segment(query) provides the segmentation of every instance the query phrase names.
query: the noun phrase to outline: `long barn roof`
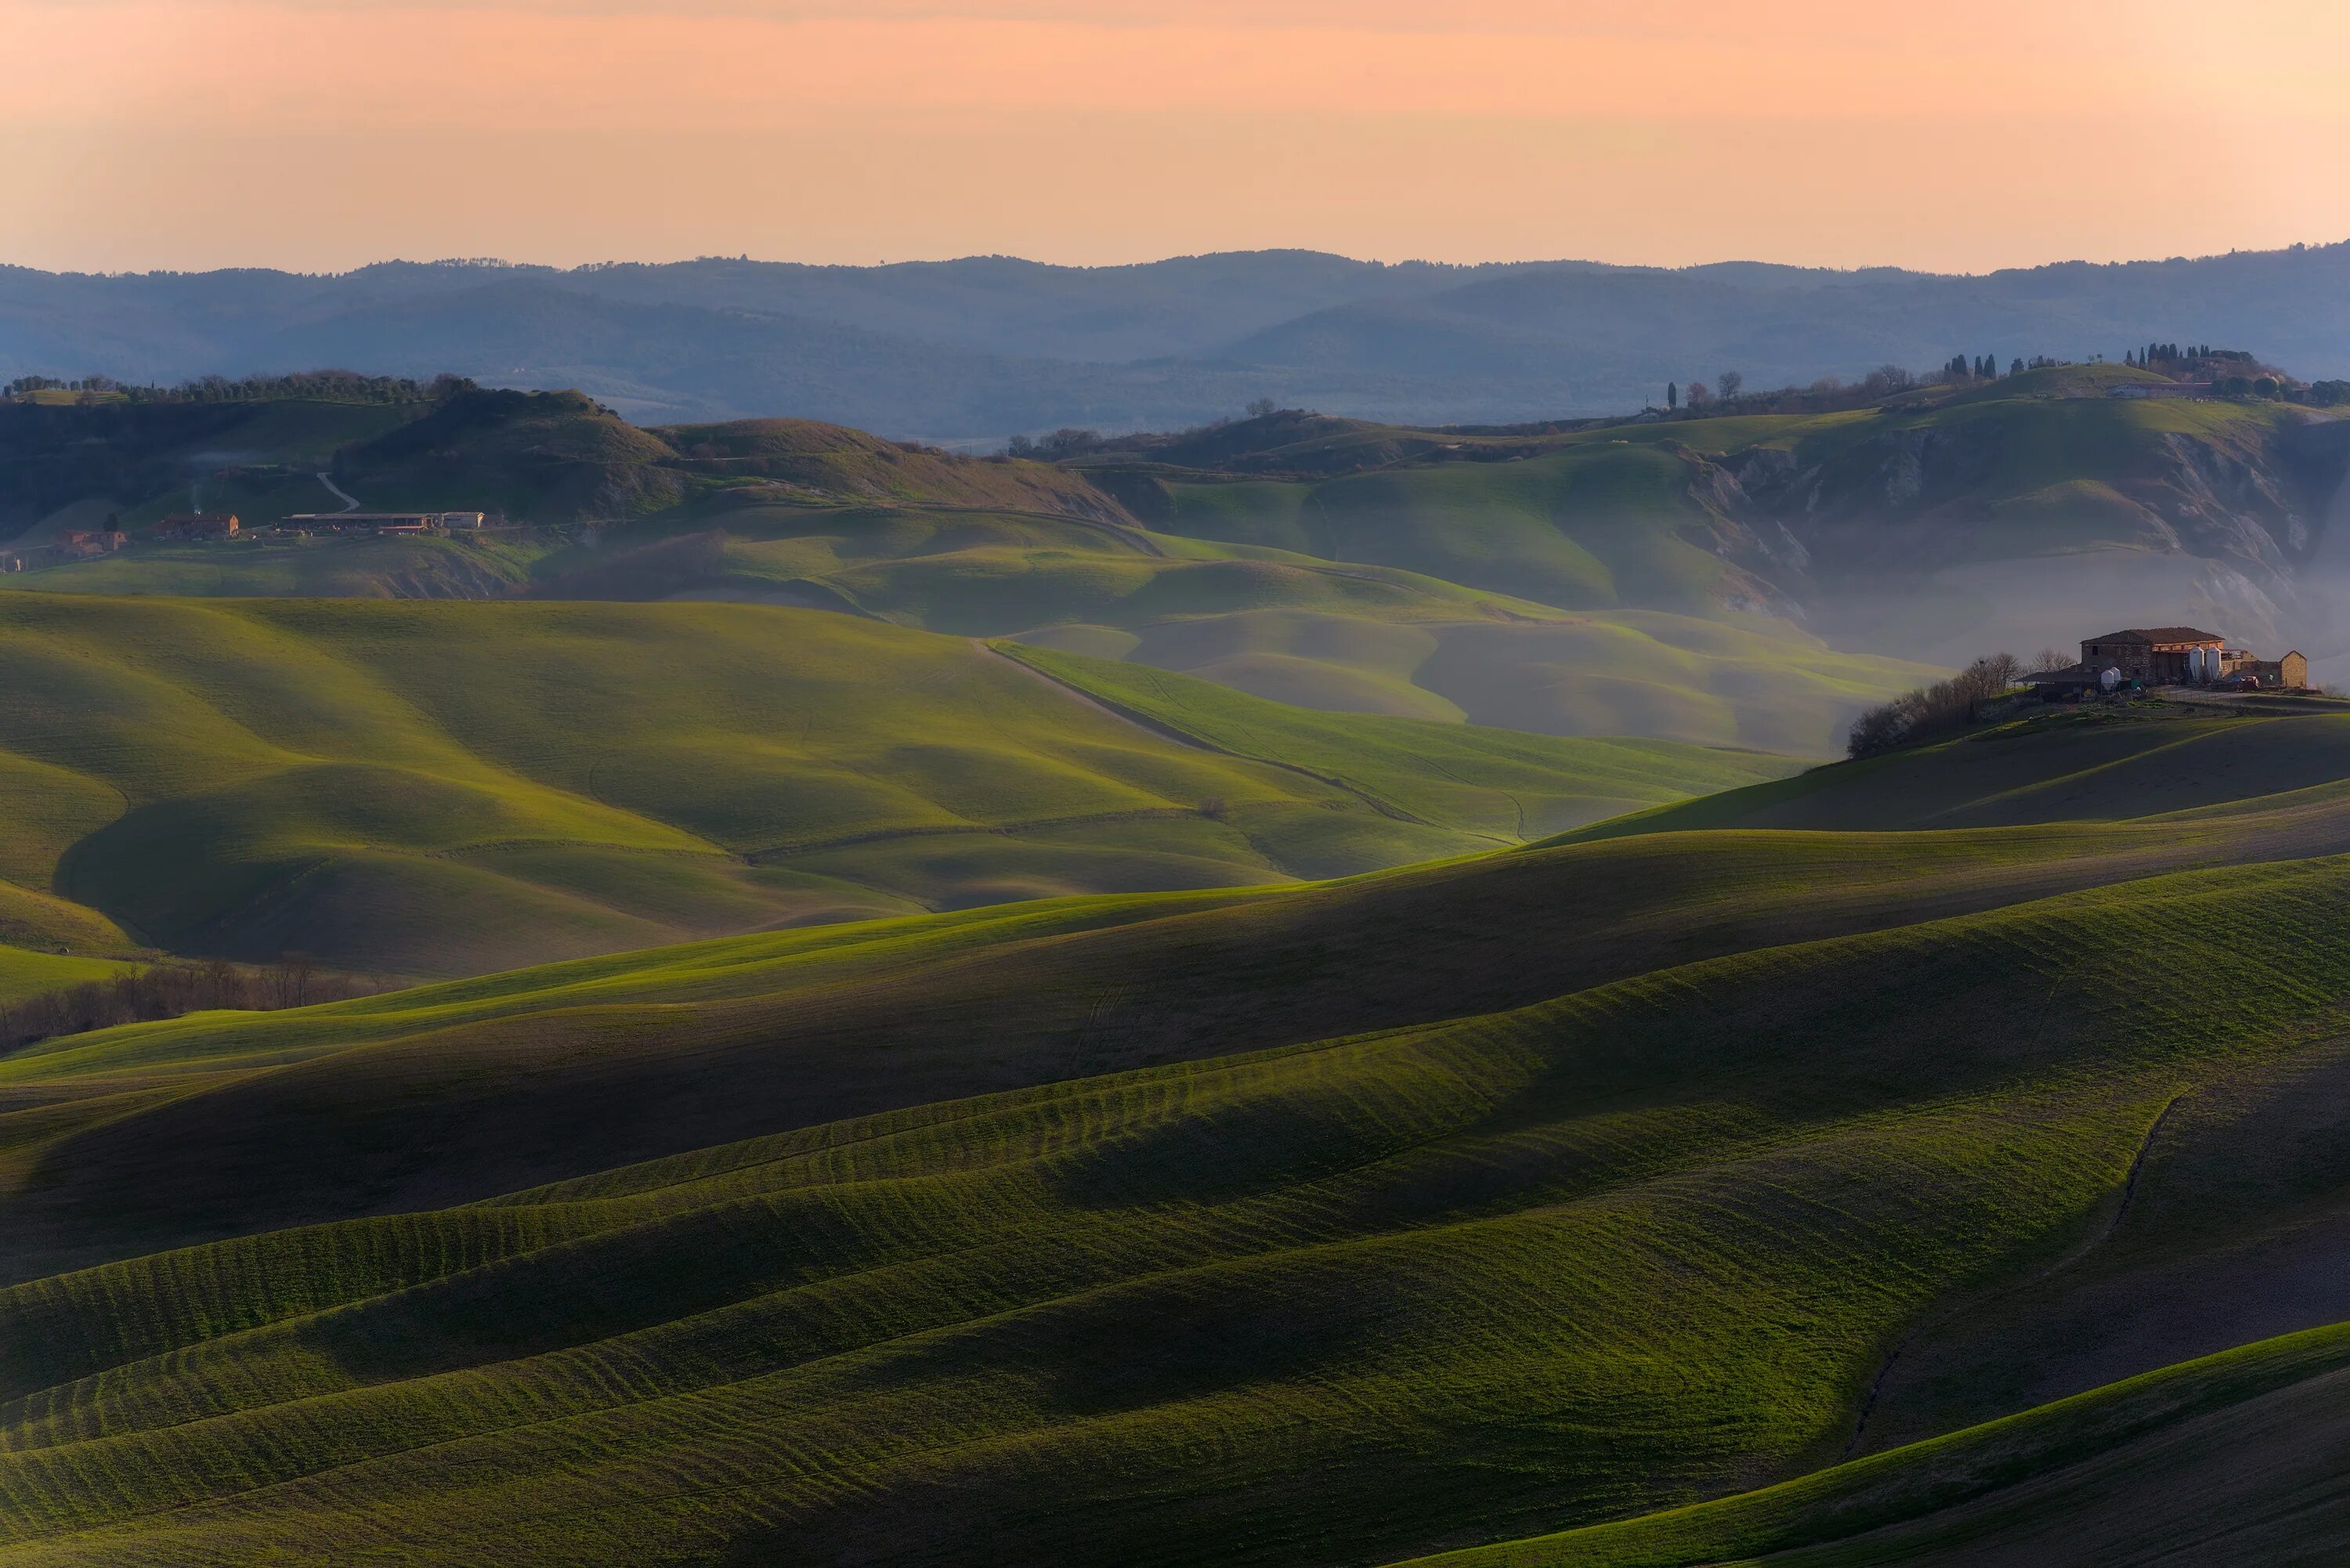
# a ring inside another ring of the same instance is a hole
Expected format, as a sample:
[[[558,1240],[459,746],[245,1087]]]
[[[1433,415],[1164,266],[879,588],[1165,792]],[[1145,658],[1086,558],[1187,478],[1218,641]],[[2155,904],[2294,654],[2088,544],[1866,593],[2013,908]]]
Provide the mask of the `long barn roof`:
[[[2151,643],[2195,643],[2225,642],[2220,635],[2189,627],[2165,627],[2146,628],[2130,628],[2086,639],[2091,642],[2111,642],[2137,640]]]

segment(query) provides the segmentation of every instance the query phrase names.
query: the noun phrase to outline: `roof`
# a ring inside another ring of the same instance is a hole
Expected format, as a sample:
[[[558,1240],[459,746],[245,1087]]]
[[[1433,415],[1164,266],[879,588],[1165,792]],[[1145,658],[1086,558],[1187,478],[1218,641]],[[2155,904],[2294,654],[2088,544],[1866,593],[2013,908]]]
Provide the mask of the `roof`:
[[[2022,683],[2033,686],[2081,684],[2097,684],[2099,677],[2098,673],[2083,665],[2075,665],[2054,670],[2028,672],[2017,678]]]
[[[2151,643],[2200,642],[2224,643],[2224,639],[2219,635],[2190,627],[2161,627],[2143,628],[2131,628],[2085,639],[2089,642],[2142,641]]]

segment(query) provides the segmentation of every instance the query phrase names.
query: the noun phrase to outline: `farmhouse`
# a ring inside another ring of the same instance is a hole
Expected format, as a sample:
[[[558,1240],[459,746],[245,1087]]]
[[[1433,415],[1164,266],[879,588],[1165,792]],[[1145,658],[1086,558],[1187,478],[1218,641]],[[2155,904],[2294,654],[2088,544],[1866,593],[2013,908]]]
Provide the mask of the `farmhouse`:
[[[119,530],[109,528],[102,530],[69,531],[58,535],[55,547],[67,556],[72,558],[84,558],[109,554],[125,547],[129,536]]]
[[[240,519],[234,514],[203,514],[181,513],[168,514],[156,526],[154,537],[164,540],[220,540],[234,535],[240,532]]]
[[[2125,629],[2082,641],[2082,663],[2095,673],[2107,668],[2116,669],[2124,681],[2137,681],[2146,685],[2172,684],[2207,679],[2201,670],[2214,656],[2225,659],[2224,638],[2189,626]]]
[[[2307,687],[2308,661],[2299,651],[2289,651],[2273,660],[2261,660],[2247,649],[2229,648],[2223,637],[2189,626],[2120,629],[2082,641],[2082,662],[2067,669],[2034,674],[2025,679],[2050,697],[2073,694],[2102,686],[2148,687],[2166,685],[2226,683],[2296,690]]]

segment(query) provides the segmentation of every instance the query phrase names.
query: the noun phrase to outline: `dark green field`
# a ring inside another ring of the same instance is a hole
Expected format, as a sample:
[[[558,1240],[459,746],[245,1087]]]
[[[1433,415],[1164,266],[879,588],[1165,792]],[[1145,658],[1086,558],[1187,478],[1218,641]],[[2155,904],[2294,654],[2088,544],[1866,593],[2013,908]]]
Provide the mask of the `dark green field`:
[[[2335,718],[2167,719],[2100,729],[2043,724],[1967,745],[2010,750],[1948,797],[1981,802],[2168,745],[2210,753],[2186,782],[2149,771],[2103,819],[2019,807],[1983,826],[1888,822],[1618,834],[1307,886],[1086,898],[726,939],[264,1015],[209,1014],[57,1040],[1,1059],[0,1563],[1387,1563],[1502,1542],[1475,1563],[2154,1563],[2199,1541],[2206,1561],[2322,1562],[2339,1541],[2338,1332],[2350,1198],[2340,1158],[2350,805],[2304,784],[2339,745]],[[1807,795],[1857,800],[1954,767],[1931,753],[1809,776]],[[1104,695],[1148,717],[1245,727],[1248,710],[1099,676]]]

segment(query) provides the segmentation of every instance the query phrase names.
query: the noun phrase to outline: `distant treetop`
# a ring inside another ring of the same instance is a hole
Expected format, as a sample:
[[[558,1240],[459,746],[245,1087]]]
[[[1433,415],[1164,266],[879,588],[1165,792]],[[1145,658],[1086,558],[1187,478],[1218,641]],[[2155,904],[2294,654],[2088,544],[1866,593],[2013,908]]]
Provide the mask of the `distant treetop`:
[[[445,374],[422,382],[405,378],[364,375],[349,370],[329,369],[273,376],[254,376],[234,380],[215,374],[170,387],[125,385],[101,375],[71,379],[36,375],[21,377],[0,388],[0,399],[51,401],[60,392],[114,401],[175,403],[202,403],[288,400],[394,404],[441,400],[458,392],[477,389],[472,379]]]

